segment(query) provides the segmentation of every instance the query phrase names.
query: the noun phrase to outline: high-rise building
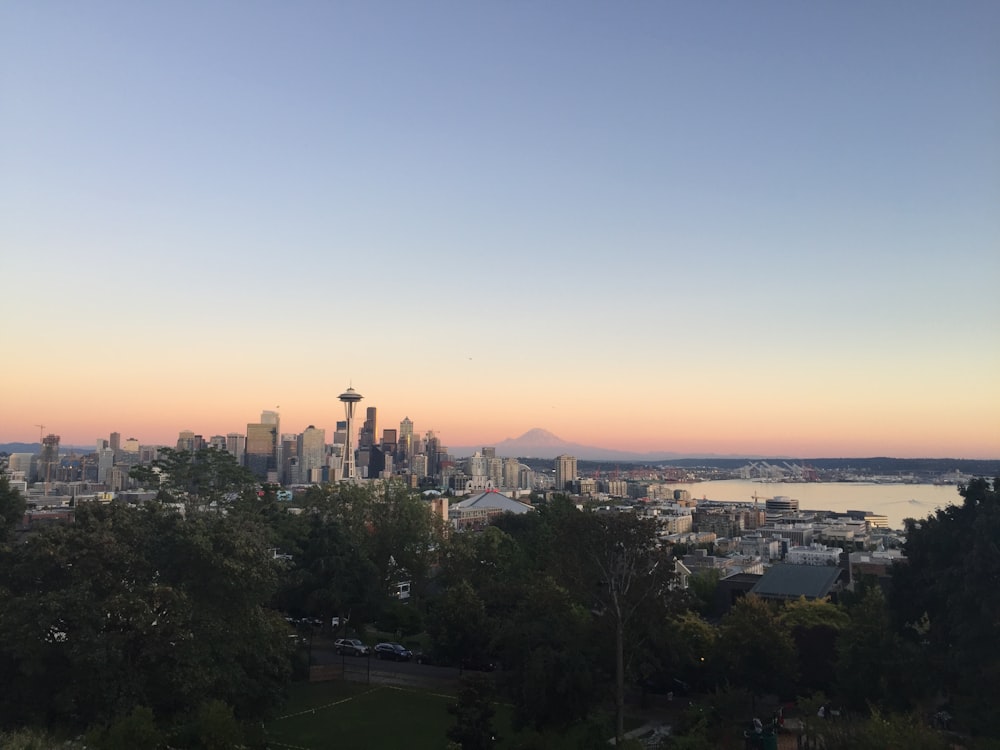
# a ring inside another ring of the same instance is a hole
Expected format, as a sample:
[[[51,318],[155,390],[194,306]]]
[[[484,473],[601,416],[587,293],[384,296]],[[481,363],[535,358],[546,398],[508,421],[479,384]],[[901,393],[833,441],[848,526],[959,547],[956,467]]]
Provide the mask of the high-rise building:
[[[519,488],[519,478],[520,462],[515,458],[507,458],[503,460],[503,479],[502,486],[506,488]]]
[[[427,459],[427,475],[432,476],[436,476],[440,470],[439,460],[440,446],[440,442],[431,429],[426,434],[424,442]]]
[[[187,451],[193,453],[196,449],[195,440],[196,436],[194,432],[189,430],[180,431],[176,446],[176,450],[181,451]]]
[[[395,456],[397,449],[397,430],[393,429],[384,429],[383,432],[380,446],[383,452],[388,456]]]
[[[377,412],[376,407],[368,407],[366,410],[366,418],[362,426],[359,436],[358,448],[367,448],[376,444],[377,426]]]
[[[269,475],[277,473],[277,455],[278,433],[277,424],[261,423],[248,423],[245,447],[245,466],[259,479],[263,481],[269,481]]]
[[[281,434],[280,444],[279,482],[283,484],[299,484],[302,480],[299,474],[299,467],[300,463],[298,455],[299,434]]]
[[[561,492],[567,488],[567,484],[577,479],[577,458],[567,455],[560,455],[555,460],[555,490]]]
[[[325,431],[310,424],[298,438],[298,454],[300,470],[300,482],[306,483],[319,481],[317,472],[321,471],[326,459],[325,436]]]
[[[504,475],[503,458],[491,457],[485,459],[487,466],[487,475],[494,487],[499,487],[503,486]]]
[[[60,461],[59,456],[59,450],[60,436],[53,434],[49,434],[42,440],[41,449],[37,463],[37,473],[38,481],[49,483],[56,479]]]
[[[226,435],[226,449],[235,459],[238,464],[244,465],[245,450],[246,444],[246,436],[239,433],[231,432]]]
[[[399,430],[398,449],[397,453],[400,460],[405,462],[409,460],[416,452],[413,439],[414,435],[413,428],[413,422],[406,416],[400,423]]]
[[[116,456],[121,450],[121,436],[119,432],[111,432],[110,437],[109,446]]]
[[[466,471],[469,476],[474,477],[486,477],[487,473],[487,460],[482,454],[477,451],[473,456],[467,459],[466,464]]]
[[[343,457],[343,479],[350,481],[355,481],[357,477],[353,440],[354,413],[356,405],[363,397],[350,387],[338,397],[345,407],[346,425],[346,436]]]
[[[109,476],[114,464],[115,451],[107,447],[100,450],[97,455],[98,459],[98,466],[97,479],[98,483],[108,483]]]

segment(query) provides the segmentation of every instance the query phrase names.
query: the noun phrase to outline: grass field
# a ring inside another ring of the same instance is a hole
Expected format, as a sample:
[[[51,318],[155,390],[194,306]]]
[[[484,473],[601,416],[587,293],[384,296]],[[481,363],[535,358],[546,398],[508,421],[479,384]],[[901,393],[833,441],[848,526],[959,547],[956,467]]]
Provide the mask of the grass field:
[[[446,708],[456,700],[453,696],[385,686],[373,686],[342,681],[293,684],[286,712],[267,724],[266,730],[269,746],[278,750],[398,750],[405,748],[436,750],[447,746],[446,732],[455,721]],[[499,736],[497,749],[516,747],[519,736],[512,728],[512,708],[497,703],[494,724]],[[555,748],[577,748],[582,744],[575,736],[580,733],[570,730],[544,739],[540,746]]]
[[[446,744],[446,733],[454,719],[447,711],[447,706],[455,701],[453,697],[383,686],[372,686],[346,682],[334,681],[321,683],[295,685],[288,704],[289,713],[270,722],[266,727],[269,744],[277,748],[302,748],[306,750],[324,750],[328,748],[387,750],[398,748],[443,748]],[[497,724],[509,725],[509,712],[498,706]]]

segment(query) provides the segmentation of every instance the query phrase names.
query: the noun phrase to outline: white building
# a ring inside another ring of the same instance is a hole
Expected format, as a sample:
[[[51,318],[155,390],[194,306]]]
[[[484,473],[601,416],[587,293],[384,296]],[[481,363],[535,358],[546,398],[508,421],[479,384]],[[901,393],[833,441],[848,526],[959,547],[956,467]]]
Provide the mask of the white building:
[[[813,565],[838,565],[844,549],[837,547],[830,547],[816,542],[808,546],[802,546],[790,547],[785,558],[785,562],[790,564]]]

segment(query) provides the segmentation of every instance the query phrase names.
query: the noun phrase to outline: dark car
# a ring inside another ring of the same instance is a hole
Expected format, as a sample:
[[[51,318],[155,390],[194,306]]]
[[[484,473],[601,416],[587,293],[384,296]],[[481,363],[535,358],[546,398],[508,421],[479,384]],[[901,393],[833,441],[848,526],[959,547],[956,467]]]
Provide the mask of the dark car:
[[[374,649],[375,656],[379,659],[386,659],[398,661],[409,661],[413,656],[412,652],[400,644],[392,642],[377,643]]]
[[[421,651],[415,651],[413,654],[413,660],[419,664],[434,665],[438,665],[439,662],[432,654]]]
[[[370,654],[370,649],[361,641],[357,639],[346,638],[344,639],[338,639],[333,643],[338,654],[344,655],[363,656]]]

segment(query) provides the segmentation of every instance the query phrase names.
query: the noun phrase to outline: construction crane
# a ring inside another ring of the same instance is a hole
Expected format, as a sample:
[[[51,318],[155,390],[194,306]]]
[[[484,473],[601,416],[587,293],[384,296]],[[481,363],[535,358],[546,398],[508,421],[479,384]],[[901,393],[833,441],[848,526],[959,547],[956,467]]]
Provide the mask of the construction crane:
[[[44,434],[45,425],[40,424],[36,424],[33,426],[39,427],[40,432],[39,433],[39,442],[41,446],[43,440]]]

